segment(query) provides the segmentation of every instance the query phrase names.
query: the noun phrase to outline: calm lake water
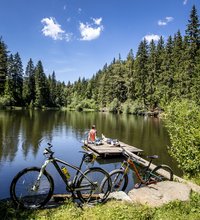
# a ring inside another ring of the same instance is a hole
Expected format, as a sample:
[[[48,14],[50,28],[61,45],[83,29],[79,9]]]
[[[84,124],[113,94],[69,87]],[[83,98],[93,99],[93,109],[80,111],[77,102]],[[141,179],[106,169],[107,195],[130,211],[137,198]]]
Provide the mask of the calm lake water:
[[[107,137],[118,139],[126,143],[144,150],[144,156],[149,155],[158,154],[159,158],[155,163],[163,163],[171,166],[176,174],[180,175],[181,171],[177,168],[177,164],[172,160],[167,151],[167,146],[170,146],[169,137],[161,119],[156,118],[144,117],[138,117],[131,115],[116,115],[107,113],[83,112],[84,113],[76,112],[54,111],[51,110],[45,111],[40,110],[36,111],[28,110],[0,110],[0,199],[9,198],[9,186],[14,176],[23,168],[33,166],[40,166],[45,159],[42,153],[47,142],[51,142],[54,146],[55,156],[67,161],[78,166],[82,156],[80,152],[82,144],[81,142],[85,137],[86,133],[93,123],[96,126],[99,137],[102,133]],[[100,160],[96,161],[94,166],[99,166],[109,171],[120,167],[122,158],[113,158],[115,159]],[[53,167],[49,164],[48,171],[54,178],[55,182],[55,193],[65,193],[65,187],[60,178],[55,171]],[[131,172],[128,190],[133,186],[133,177]],[[88,165],[86,164],[84,170]]]

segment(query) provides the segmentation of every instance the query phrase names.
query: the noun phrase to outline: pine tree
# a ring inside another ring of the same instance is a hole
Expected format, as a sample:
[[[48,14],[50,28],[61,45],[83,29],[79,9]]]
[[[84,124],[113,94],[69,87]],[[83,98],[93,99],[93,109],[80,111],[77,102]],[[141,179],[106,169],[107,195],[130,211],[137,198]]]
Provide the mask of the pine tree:
[[[163,95],[162,100],[163,98],[164,103],[166,103],[171,100],[174,95],[173,90],[174,92],[174,75],[175,69],[173,61],[172,52],[173,54],[173,40],[171,36],[169,36],[167,41],[165,49],[164,58],[162,66],[162,79],[161,77],[162,83],[162,91]]]
[[[34,106],[41,108],[42,107],[46,105],[47,105],[48,101],[48,96],[49,94],[47,89],[48,89],[47,85],[47,81],[46,76],[44,72],[42,63],[43,62],[39,61],[38,62],[35,69],[34,73],[35,77],[35,99]]]
[[[10,57],[10,62],[11,68],[10,72],[13,83],[13,92],[14,100],[16,101],[16,105],[22,106],[22,98],[23,80],[23,68],[21,59],[19,53],[16,53],[13,57],[13,58],[12,62]]]
[[[6,100],[6,106],[12,106],[16,105],[16,101],[14,100],[13,91],[13,86],[12,79],[8,77],[7,76],[5,86],[4,97]]]
[[[50,103],[48,103],[52,106],[56,106],[57,90],[57,84],[55,72],[53,71],[52,75],[50,76],[49,77],[49,81],[48,79],[49,83],[49,91],[50,89],[49,99]]]
[[[103,96],[101,96],[103,100],[102,102],[103,104],[106,103],[109,105],[114,99],[116,99],[121,103],[125,102],[127,98],[128,89],[126,80],[127,74],[125,70],[125,64],[124,64],[119,55],[119,59],[111,63],[106,70],[101,78],[102,81],[99,84],[100,89],[101,87],[101,93],[103,93]]]
[[[195,71],[198,64],[197,61],[197,57],[199,56],[200,42],[200,28],[199,20],[196,8],[197,7],[193,6],[191,12],[186,31],[186,38],[185,40],[186,44],[186,48],[184,56],[184,68],[185,66],[184,72],[186,89],[185,94],[187,98],[192,98],[194,94],[196,97],[196,90],[194,87],[199,77],[197,72]]]
[[[99,82],[98,95],[97,102],[101,109],[105,108],[108,102],[108,92],[109,88],[108,83],[108,75],[107,70],[108,72],[108,67],[107,63],[106,63],[103,68],[100,74]]]
[[[23,82],[23,96],[24,104],[27,105],[31,105],[29,104],[34,103],[35,95],[35,86],[34,69],[34,65],[32,60],[31,58],[28,62],[25,72],[25,74]]]
[[[56,102],[56,106],[63,106],[65,105],[67,98],[66,100],[66,96],[65,93],[66,95],[65,89],[66,91],[66,87],[64,82],[60,83],[62,82],[57,82],[57,91]]]
[[[189,18],[188,23],[186,31],[186,36],[187,36],[191,52],[191,56],[195,56],[197,52],[200,47],[200,31],[199,26],[200,28],[199,20],[196,7],[193,5],[190,15],[190,20]]]
[[[115,64],[115,60],[114,58],[114,63],[109,64],[111,65],[106,66],[106,69],[104,66],[102,78],[100,79],[102,79],[100,83],[100,89],[101,87],[102,96],[101,94],[102,100],[101,98],[102,107],[104,107],[110,104],[111,101],[112,103],[113,98],[113,94],[112,90],[113,86],[113,81],[112,76],[113,78],[113,65]]]
[[[174,86],[175,88],[174,92],[176,97],[180,97],[182,96],[183,84],[182,86],[183,80],[183,74],[184,70],[183,63],[183,56],[184,52],[183,40],[180,31],[178,31],[174,36],[174,43],[172,55],[173,62],[175,67],[174,80],[175,85]]]
[[[158,60],[156,48],[155,42],[152,40],[150,43],[149,50],[148,67],[148,78],[147,89],[148,101],[150,104],[152,110],[158,106],[159,98],[157,95],[156,91],[157,87],[158,75]]]
[[[197,51],[196,64],[194,71],[196,76],[195,77],[194,86],[193,84],[192,93],[192,97],[195,102],[199,105],[200,105],[200,97],[199,99],[200,95],[200,49]]]
[[[7,63],[8,55],[7,46],[2,39],[2,37],[0,37],[0,95],[1,97],[4,93],[5,86],[7,73]]]
[[[140,44],[138,48],[138,52],[137,52],[135,64],[136,76],[135,75],[136,83],[136,92],[137,98],[143,102],[144,106],[148,105],[147,104],[147,88],[148,70],[148,45],[146,39],[144,39]]]
[[[16,105],[16,102],[14,94],[15,90],[14,85],[13,75],[14,69],[14,59],[12,54],[10,54],[9,58],[8,56],[7,67],[7,75],[5,87],[5,91],[4,94],[7,100],[7,105],[14,106],[12,105]]]
[[[130,99],[135,100],[136,96],[135,95],[135,86],[134,71],[135,71],[134,68],[134,61],[135,61],[134,59],[133,50],[131,49],[128,54],[127,57],[127,61],[126,59],[125,65],[127,76],[126,83],[128,91],[127,94],[127,99]]]
[[[69,106],[72,102],[72,88],[73,86],[69,80],[68,82],[64,91],[65,91],[65,106]]]
[[[156,50],[157,64],[157,73],[158,77],[157,82],[157,90],[155,92],[155,96],[159,97],[159,103],[160,105],[160,100],[163,95],[162,88],[163,83],[162,80],[163,76],[162,71],[162,66],[164,61],[164,57],[165,49],[164,40],[162,36],[161,36],[157,44]]]
[[[112,67],[112,88],[111,93],[112,101],[115,98],[120,102],[122,103],[126,101],[127,97],[128,87],[127,89],[126,80],[126,74],[124,65],[123,65],[121,60],[117,60],[115,64]]]

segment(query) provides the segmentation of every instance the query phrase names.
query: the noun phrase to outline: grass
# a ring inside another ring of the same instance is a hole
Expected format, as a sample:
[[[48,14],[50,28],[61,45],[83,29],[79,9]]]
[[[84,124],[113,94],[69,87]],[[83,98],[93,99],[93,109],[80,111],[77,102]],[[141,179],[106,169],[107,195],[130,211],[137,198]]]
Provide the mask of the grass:
[[[196,174],[196,176],[190,177],[191,176],[186,176],[185,174],[184,179],[188,180],[194,183],[195,184],[199,185],[200,187],[200,174],[198,174],[200,173]]]
[[[191,193],[190,201],[184,202],[178,201],[172,202],[161,207],[157,208],[151,208],[147,206],[139,205],[116,201],[109,201],[105,204],[93,206],[85,206],[81,208],[74,203],[66,200],[63,204],[56,208],[43,209],[35,210],[25,210],[15,209],[11,202],[0,202],[0,216],[1,220],[9,219],[10,220],[24,220],[69,220],[84,220],[88,219],[95,220],[128,220],[132,219],[137,220],[175,220],[173,219],[182,220],[200,220],[200,195],[196,193]]]

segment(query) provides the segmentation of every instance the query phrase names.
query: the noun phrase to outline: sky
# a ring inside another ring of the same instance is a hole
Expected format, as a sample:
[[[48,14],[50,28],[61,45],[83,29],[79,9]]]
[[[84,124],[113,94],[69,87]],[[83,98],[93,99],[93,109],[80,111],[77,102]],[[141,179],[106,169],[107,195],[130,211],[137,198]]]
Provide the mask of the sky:
[[[169,35],[173,36],[179,29],[184,36],[191,9],[194,4],[200,17],[200,0],[0,0],[0,35],[12,54],[19,53],[23,64],[24,70],[31,57],[35,65],[41,59],[46,75],[52,74],[55,70],[56,79],[65,82],[78,80],[79,77],[89,79],[101,69],[106,63],[109,64],[120,55],[125,60],[131,48],[135,56],[136,55],[139,44],[144,38],[148,41],[154,39],[156,43],[161,34],[166,41]]]

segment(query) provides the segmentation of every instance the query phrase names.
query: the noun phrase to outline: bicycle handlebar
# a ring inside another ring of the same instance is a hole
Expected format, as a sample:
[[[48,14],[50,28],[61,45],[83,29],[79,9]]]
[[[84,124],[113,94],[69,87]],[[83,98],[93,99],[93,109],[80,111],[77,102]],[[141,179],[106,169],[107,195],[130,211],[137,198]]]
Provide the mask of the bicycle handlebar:
[[[45,150],[43,152],[44,155],[50,154],[51,157],[54,153],[51,149],[53,146],[52,144],[48,143],[47,143],[49,146],[45,148]]]
[[[46,143],[50,146],[48,147],[51,148],[54,146],[50,143]]]

